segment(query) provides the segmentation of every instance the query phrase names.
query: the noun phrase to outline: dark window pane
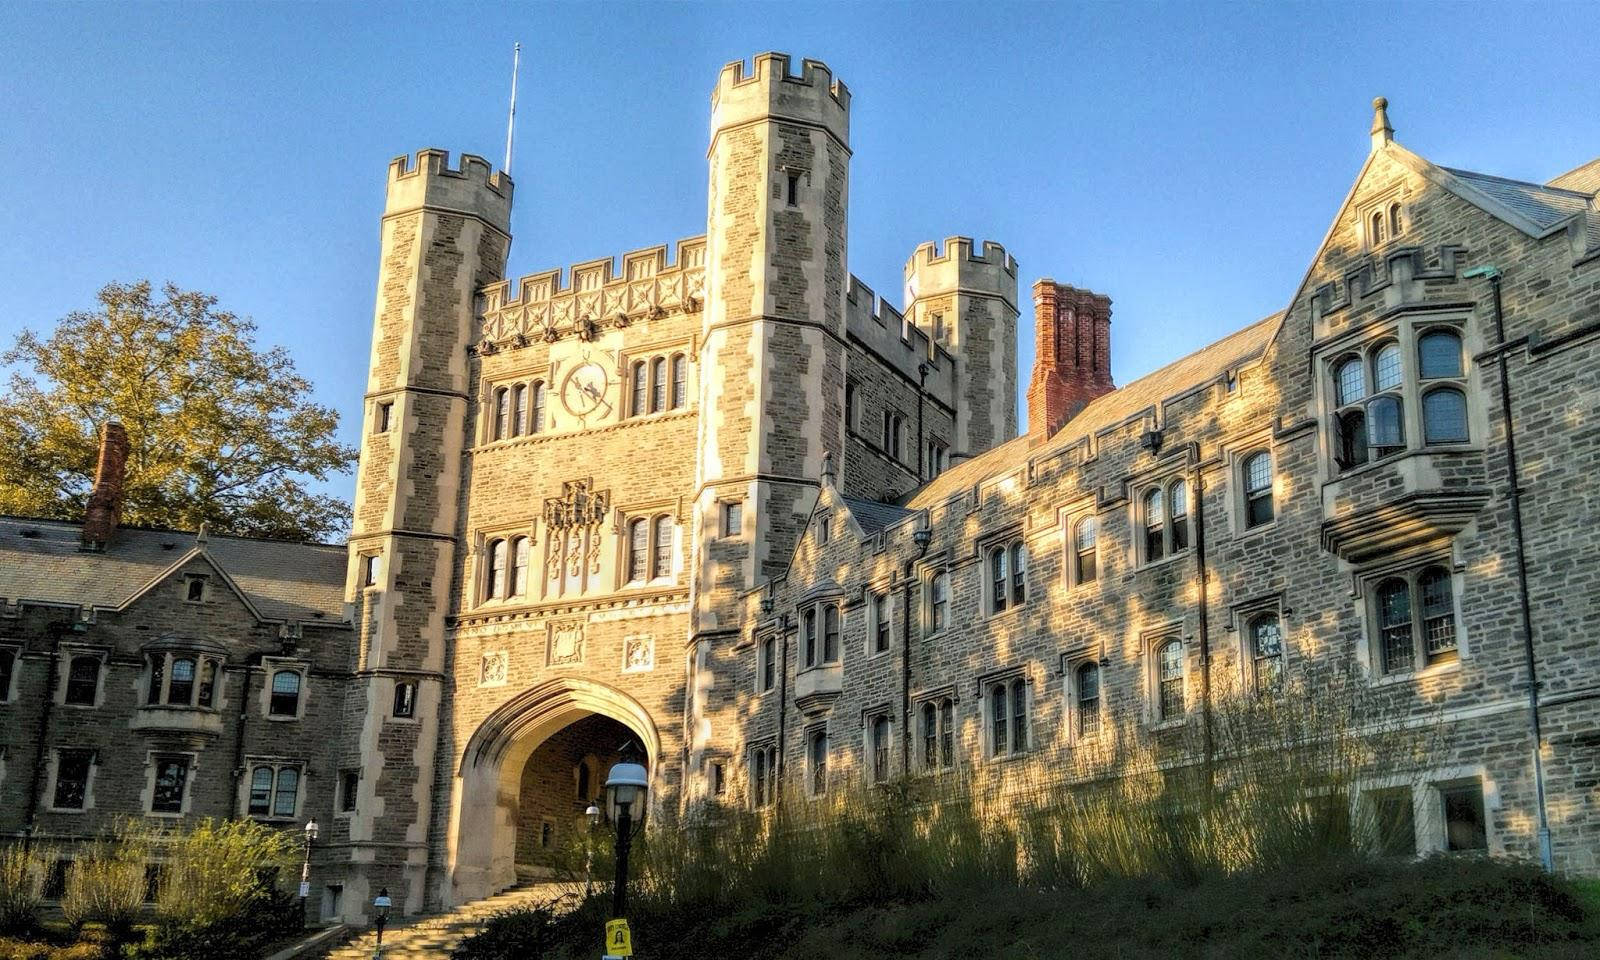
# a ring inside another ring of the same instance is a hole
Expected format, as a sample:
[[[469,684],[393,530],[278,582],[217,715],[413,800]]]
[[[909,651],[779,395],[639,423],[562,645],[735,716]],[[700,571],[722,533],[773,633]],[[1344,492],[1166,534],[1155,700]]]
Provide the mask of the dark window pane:
[[[1010,551],[1011,583],[1011,601],[1014,606],[1023,604],[1026,600],[1026,586],[1025,582],[1026,568],[1026,559],[1023,545],[1019,543],[1011,545]]]
[[[151,805],[152,812],[173,813],[181,812],[186,785],[188,766],[188,760],[184,758],[159,758],[156,762],[156,773]]]
[[[1388,343],[1378,350],[1373,358],[1373,373],[1374,393],[1397,388],[1401,385],[1403,379],[1401,353],[1397,343]]]
[[[1352,357],[1338,364],[1335,372],[1337,403],[1341,406],[1361,400],[1365,395],[1365,380],[1363,366],[1359,358]]]
[[[1450,573],[1440,566],[1426,569],[1419,578],[1419,588],[1421,595],[1424,639],[1429,663],[1455,659],[1457,655],[1457,643]]]
[[[1486,825],[1481,784],[1474,783],[1440,790],[1443,805],[1446,830],[1447,849],[1451,851],[1479,851],[1487,849]]]
[[[359,771],[346,771],[341,774],[340,801],[340,812],[352,812],[356,810],[359,790]]]
[[[1426,379],[1462,376],[1462,361],[1460,340],[1455,334],[1444,331],[1432,331],[1422,336],[1418,342],[1419,365],[1420,377]]]
[[[273,780],[273,769],[268,766],[257,766],[252,772],[248,810],[250,816],[265,816],[271,811],[271,799]]]
[[[1424,437],[1426,444],[1464,442],[1469,440],[1466,399],[1462,391],[1450,388],[1434,389],[1423,397]]]
[[[1368,794],[1374,834],[1374,844],[1380,855],[1408,857],[1417,853],[1414,815],[1410,788],[1401,788],[1378,791]]]
[[[830,605],[825,608],[824,617],[824,633],[823,662],[828,663],[838,662],[839,658],[840,628],[838,607]]]
[[[1396,396],[1381,396],[1372,400],[1368,406],[1369,423],[1368,427],[1370,444],[1382,455],[1397,451],[1405,445],[1404,434],[1402,404]]]
[[[152,704],[157,704],[161,702],[162,690],[164,682],[164,671],[165,655],[157,654],[152,658],[147,703]]]
[[[171,673],[166,700],[169,705],[190,706],[194,691],[195,669],[195,660],[188,658],[177,658],[172,661]]]
[[[953,765],[953,745],[954,735],[953,704],[952,700],[943,700],[940,707],[941,765],[948,768]]]
[[[1098,732],[1100,727],[1099,703],[1100,699],[1100,677],[1098,664],[1086,663],[1078,668],[1076,679],[1077,690],[1078,736],[1083,737],[1092,736]]]
[[[408,718],[414,716],[415,708],[416,685],[412,683],[396,683],[394,694],[393,715],[399,718]]]
[[[1008,742],[1008,709],[1007,690],[1004,684],[996,683],[991,689],[991,699],[990,706],[992,730],[991,734],[991,756],[1000,756],[1005,752]]]
[[[1027,749],[1028,722],[1027,716],[1026,685],[1021,679],[1013,682],[1011,687],[1012,701],[1012,739],[1011,748],[1013,753],[1020,753]]]
[[[647,522],[643,519],[636,519],[629,524],[629,536],[628,582],[641,582],[648,579],[648,531]]]
[[[1352,411],[1341,416],[1338,421],[1339,438],[1336,456],[1339,466],[1346,469],[1366,463],[1368,458],[1368,447],[1365,414],[1360,411]]]
[[[97,698],[100,668],[100,661],[97,657],[77,656],[70,661],[68,679],[65,691],[65,703],[73,705],[94,705]]]
[[[993,612],[1001,612],[1006,609],[1008,596],[1007,589],[1007,559],[1005,549],[997,547],[990,550],[991,604]]]
[[[59,751],[56,775],[56,781],[52,806],[57,809],[70,810],[83,809],[93,756],[93,752],[89,750],[69,749]]]
[[[295,716],[298,712],[299,698],[301,686],[301,676],[298,672],[290,670],[280,670],[273,675],[269,709],[269,713],[274,716]]]
[[[1398,578],[1392,578],[1380,584],[1376,593],[1380,636],[1382,673],[1393,673],[1412,669],[1414,665],[1414,652],[1412,635],[1410,593],[1407,584]]]
[[[1259,694],[1277,689],[1281,682],[1283,666],[1282,633],[1278,618],[1269,616],[1258,618],[1252,622],[1250,632],[1254,671],[1255,691]]]

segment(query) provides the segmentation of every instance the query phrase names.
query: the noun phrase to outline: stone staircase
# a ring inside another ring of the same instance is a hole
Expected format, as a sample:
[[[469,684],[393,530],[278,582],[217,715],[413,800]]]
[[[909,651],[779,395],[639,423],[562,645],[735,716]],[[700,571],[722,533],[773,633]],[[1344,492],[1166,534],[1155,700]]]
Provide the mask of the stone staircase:
[[[545,904],[574,892],[574,885],[568,883],[538,882],[515,887],[495,896],[472,902],[445,913],[412,917],[391,923],[385,930],[382,955],[385,960],[446,960],[455,946],[479,929],[488,916],[510,908]],[[320,955],[325,960],[372,960],[376,943],[376,934],[368,929],[341,946]],[[577,897],[568,897],[569,904],[575,904]],[[575,888],[581,894],[581,883]]]

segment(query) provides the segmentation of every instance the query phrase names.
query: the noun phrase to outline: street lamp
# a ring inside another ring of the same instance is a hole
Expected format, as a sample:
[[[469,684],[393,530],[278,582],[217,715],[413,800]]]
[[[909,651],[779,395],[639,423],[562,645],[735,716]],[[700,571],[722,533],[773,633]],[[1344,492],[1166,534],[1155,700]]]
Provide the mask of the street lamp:
[[[585,876],[585,902],[590,898],[592,887],[593,833],[600,819],[601,811],[595,803],[590,802],[584,812],[588,828],[585,841],[586,853]]]
[[[306,926],[307,916],[307,901],[310,889],[310,877],[309,872],[312,847],[318,836],[318,826],[314,818],[307,821],[303,829],[304,837],[304,854],[299,889],[299,896],[302,927]]]
[[[383,931],[388,920],[392,902],[387,887],[382,887],[373,902],[376,913],[375,921],[376,933],[376,944],[374,958],[381,958],[382,952]]]
[[[621,919],[625,913],[627,886],[628,854],[637,820],[641,825],[644,816],[648,781],[646,768],[635,760],[638,755],[631,740],[620,752],[620,761],[611,768],[606,784],[608,814],[617,827],[616,852],[616,876],[614,893],[613,916]]]

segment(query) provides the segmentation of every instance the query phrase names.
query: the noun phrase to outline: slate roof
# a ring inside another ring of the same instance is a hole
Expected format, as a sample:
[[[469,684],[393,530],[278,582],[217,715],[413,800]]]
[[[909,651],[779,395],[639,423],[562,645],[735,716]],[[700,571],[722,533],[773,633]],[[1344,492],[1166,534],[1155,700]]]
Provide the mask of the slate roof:
[[[989,477],[1007,472],[1034,456],[1044,456],[1100,431],[1117,426],[1145,410],[1217,379],[1226,371],[1260,355],[1273,336],[1282,317],[1280,311],[1092,401],[1043,444],[1031,448],[1026,433],[954,467],[913,493],[907,505],[915,510],[933,506]]]
[[[912,514],[912,510],[904,507],[868,500],[845,497],[840,497],[866,535],[872,535]]]
[[[139,593],[197,545],[195,533],[127,528],[118,529],[106,553],[79,553],[81,525],[62,521],[0,517],[0,598],[87,607],[116,608]],[[210,535],[205,546],[206,553],[221,567],[266,619],[343,622],[347,552],[345,547]]]
[[[1518,213],[1543,230],[1548,230],[1587,210],[1590,196],[1576,191],[1520,181],[1452,168],[1440,167],[1440,169],[1486,195],[1496,202]]]

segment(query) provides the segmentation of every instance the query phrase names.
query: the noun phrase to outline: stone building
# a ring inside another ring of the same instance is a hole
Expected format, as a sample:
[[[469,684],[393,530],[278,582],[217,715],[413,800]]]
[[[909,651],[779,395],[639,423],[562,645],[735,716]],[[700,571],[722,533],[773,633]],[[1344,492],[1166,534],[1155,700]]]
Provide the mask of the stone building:
[[[125,530],[98,540],[65,525],[8,521],[0,530],[0,644],[15,652],[3,731],[0,828],[80,835],[94,820],[32,809],[67,751],[100,745],[95,811],[150,812],[133,757],[200,743],[189,776],[212,764],[233,778],[187,795],[185,812],[254,815],[251,764],[302,770],[294,817],[326,824],[313,859],[322,909],[358,918],[380,884],[410,911],[477,898],[509,884],[576,829],[624,740],[643,747],[659,804],[769,804],[781,788],[802,797],[951,765],[1021,771],[1057,761],[1113,727],[1154,739],[1193,723],[1199,705],[1224,690],[1266,687],[1319,665],[1356,668],[1401,711],[1436,712],[1454,730],[1452,754],[1407,793],[1417,850],[1459,847],[1537,855],[1528,669],[1537,667],[1544,781],[1557,866],[1600,872],[1600,572],[1585,549],[1600,449],[1590,415],[1600,397],[1600,159],[1542,186],[1438,166],[1398,145],[1379,100],[1369,156],[1287,308],[1119,389],[1110,380],[1110,299],[1048,278],[1031,285],[1037,344],[1025,434],[1018,435],[1017,264],[1001,245],[956,237],[912,252],[898,310],[847,271],[850,91],[821,63],[768,54],[724,68],[713,91],[704,235],[509,280],[511,180],[478,158],[428,150],[390,165],[355,514],[343,573],[328,570],[326,549]],[[163,710],[159,733],[135,701],[176,674],[172,650],[217,663],[212,705]],[[96,644],[109,676],[98,726],[47,702],[46,676],[71,690],[71,649]],[[270,724],[279,662],[303,673],[302,719]],[[163,556],[114,581],[119,556]],[[216,611],[183,599],[198,574]],[[148,575],[137,603],[108,587]]]

